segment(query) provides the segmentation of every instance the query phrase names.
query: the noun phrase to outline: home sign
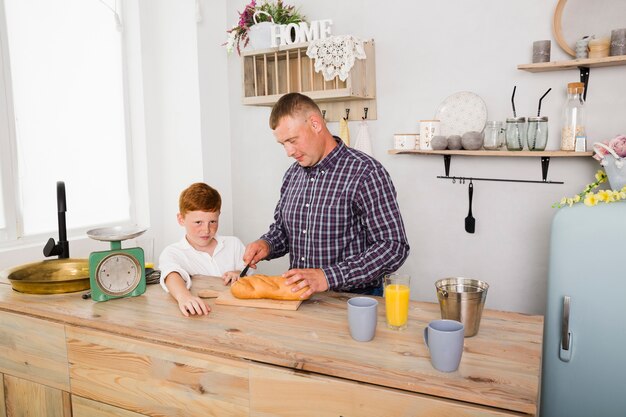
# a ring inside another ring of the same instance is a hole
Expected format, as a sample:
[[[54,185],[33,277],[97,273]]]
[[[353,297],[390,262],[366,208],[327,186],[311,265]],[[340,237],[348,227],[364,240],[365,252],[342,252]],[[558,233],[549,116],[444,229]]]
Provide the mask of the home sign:
[[[292,23],[285,25],[272,25],[271,30],[271,46],[276,47],[280,45],[290,45],[320,39],[324,39],[331,35],[332,20],[328,19],[311,21],[309,26],[308,22]]]

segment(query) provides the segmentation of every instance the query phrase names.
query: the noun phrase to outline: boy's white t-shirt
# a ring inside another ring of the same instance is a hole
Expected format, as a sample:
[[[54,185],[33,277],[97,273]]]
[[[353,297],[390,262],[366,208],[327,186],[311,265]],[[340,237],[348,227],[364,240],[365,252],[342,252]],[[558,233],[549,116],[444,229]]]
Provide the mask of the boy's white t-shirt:
[[[223,236],[215,235],[217,245],[212,256],[207,253],[194,249],[184,236],[180,241],[166,247],[161,254],[159,258],[159,268],[161,272],[160,283],[165,292],[169,292],[165,284],[165,278],[172,272],[178,272],[185,281],[188,289],[191,287],[191,276],[196,275],[222,276],[225,272],[237,270],[242,270],[245,266],[243,259],[245,247],[238,237],[230,236]]]

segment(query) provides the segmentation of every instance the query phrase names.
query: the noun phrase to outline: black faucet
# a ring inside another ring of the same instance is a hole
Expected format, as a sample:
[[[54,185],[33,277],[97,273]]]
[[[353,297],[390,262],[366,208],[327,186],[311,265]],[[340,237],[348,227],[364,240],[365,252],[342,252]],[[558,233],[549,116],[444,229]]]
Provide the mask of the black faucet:
[[[57,181],[57,204],[58,218],[59,242],[56,244],[54,238],[50,238],[47,242],[43,250],[44,257],[56,256],[60,259],[69,258],[69,242],[67,241],[66,220],[65,218],[66,206],[65,185],[63,181]]]

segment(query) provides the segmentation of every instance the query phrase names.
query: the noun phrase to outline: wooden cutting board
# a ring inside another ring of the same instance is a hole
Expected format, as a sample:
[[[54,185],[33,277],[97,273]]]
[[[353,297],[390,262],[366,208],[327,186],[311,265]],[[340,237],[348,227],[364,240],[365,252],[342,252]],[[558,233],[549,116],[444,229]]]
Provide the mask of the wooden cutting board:
[[[292,301],[279,300],[261,299],[240,299],[236,298],[231,294],[230,290],[220,291],[219,292],[211,290],[201,290],[198,294],[199,297],[204,298],[215,298],[217,295],[216,304],[222,305],[239,306],[270,309],[291,310],[296,311],[302,302],[302,300]]]

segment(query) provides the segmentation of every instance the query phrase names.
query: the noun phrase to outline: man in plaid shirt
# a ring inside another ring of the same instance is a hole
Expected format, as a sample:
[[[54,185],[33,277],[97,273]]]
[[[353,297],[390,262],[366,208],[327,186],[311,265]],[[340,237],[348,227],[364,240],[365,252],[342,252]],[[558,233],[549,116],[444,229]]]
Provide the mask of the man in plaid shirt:
[[[310,287],[301,297],[306,298],[314,293],[329,290],[382,296],[382,279],[385,274],[396,271],[405,261],[409,253],[409,247],[393,184],[387,172],[380,163],[366,154],[348,147],[329,132],[318,106],[307,96],[297,93],[285,94],[274,106],[270,118],[270,124],[278,143],[283,146],[288,156],[297,160],[284,175],[280,196],[269,231],[260,238],[247,246],[243,260],[254,268],[260,260],[277,258],[290,253],[290,270],[284,274],[288,284],[297,283],[292,291]]]

